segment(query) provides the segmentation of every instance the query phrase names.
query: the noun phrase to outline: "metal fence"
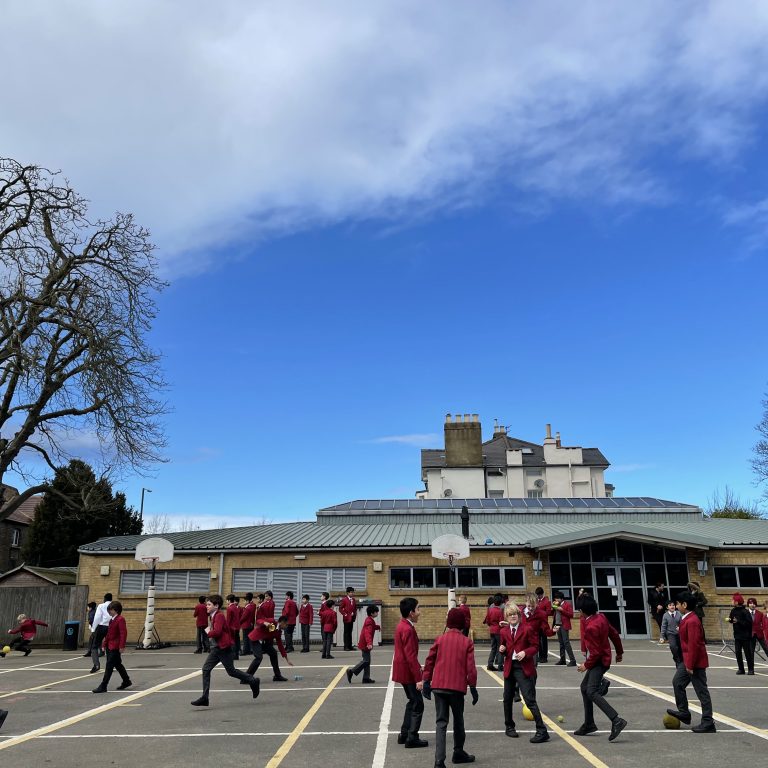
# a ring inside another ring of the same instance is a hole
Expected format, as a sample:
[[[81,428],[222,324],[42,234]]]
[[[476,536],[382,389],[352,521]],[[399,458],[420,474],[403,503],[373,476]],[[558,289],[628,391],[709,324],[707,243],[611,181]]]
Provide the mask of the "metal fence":
[[[5,645],[15,636],[7,634],[7,629],[17,627],[17,616],[22,613],[30,617],[47,623],[49,627],[39,627],[34,644],[60,646],[64,643],[65,621],[80,621],[78,644],[82,643],[87,611],[88,586],[53,586],[49,587],[0,587],[0,644]]]

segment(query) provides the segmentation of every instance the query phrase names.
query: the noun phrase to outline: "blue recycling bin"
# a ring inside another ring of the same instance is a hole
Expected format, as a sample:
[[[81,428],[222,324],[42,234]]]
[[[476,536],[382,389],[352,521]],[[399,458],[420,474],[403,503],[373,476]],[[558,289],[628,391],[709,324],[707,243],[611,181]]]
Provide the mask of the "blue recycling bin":
[[[78,648],[78,644],[80,625],[80,621],[66,621],[63,645],[63,650],[76,651]]]

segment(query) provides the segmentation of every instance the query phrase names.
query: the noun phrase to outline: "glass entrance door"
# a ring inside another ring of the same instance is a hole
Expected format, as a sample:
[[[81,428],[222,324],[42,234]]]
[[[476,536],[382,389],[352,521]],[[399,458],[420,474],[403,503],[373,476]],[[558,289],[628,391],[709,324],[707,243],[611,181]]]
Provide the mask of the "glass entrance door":
[[[640,566],[615,565],[617,566],[594,566],[594,582],[596,589],[596,599],[600,610],[623,637],[637,639],[649,637],[647,618],[646,593],[643,570]]]

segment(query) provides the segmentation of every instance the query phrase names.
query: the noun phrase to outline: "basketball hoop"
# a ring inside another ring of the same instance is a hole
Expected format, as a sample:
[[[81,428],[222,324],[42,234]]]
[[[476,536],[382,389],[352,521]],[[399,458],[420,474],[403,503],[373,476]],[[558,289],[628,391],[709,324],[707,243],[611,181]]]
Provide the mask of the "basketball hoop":
[[[161,648],[169,645],[161,642],[155,626],[154,614],[155,610],[155,585],[156,567],[158,562],[167,562],[173,560],[174,550],[173,544],[165,538],[153,537],[140,542],[136,548],[135,559],[142,562],[151,571],[150,582],[147,591],[147,609],[144,628],[144,639],[137,644],[137,649]]]
[[[433,558],[447,560],[449,568],[449,576],[448,605],[449,609],[456,606],[455,595],[455,588],[456,580],[454,577],[455,561],[469,557],[469,542],[462,537],[454,534],[445,534],[434,540],[431,545],[432,554]]]

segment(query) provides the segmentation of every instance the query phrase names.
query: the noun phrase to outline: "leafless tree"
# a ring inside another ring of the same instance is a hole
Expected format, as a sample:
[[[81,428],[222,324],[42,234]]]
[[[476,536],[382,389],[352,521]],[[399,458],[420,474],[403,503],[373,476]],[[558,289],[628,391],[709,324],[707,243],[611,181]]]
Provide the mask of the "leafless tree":
[[[193,518],[182,518],[179,522],[175,530],[181,532],[187,532],[200,530],[200,525],[195,522]]]
[[[764,409],[762,418],[756,428],[761,437],[754,447],[754,457],[752,461],[753,468],[757,477],[757,484],[768,483],[768,393],[762,403]],[[764,498],[768,501],[768,484],[764,488]]]
[[[144,520],[142,533],[154,535],[168,533],[174,529],[167,514],[159,515],[147,516]]]
[[[43,461],[51,471],[65,464],[81,448],[84,440],[100,451],[105,464],[112,468],[144,469],[161,458],[164,441],[161,417],[166,409],[159,398],[164,386],[157,356],[144,340],[156,313],[154,295],[164,286],[156,275],[156,263],[148,231],[135,224],[131,215],[118,213],[108,220],[88,220],[86,201],[57,174],[35,166],[24,166],[13,160],[0,158],[0,484],[10,470],[19,473],[30,485],[4,504],[0,485],[0,520],[7,516],[29,497],[46,489],[45,479],[33,469]]]
[[[711,518],[760,519],[764,518],[764,512],[756,502],[742,500],[735,491],[726,485],[723,494],[717,488],[708,502],[705,512]]]

